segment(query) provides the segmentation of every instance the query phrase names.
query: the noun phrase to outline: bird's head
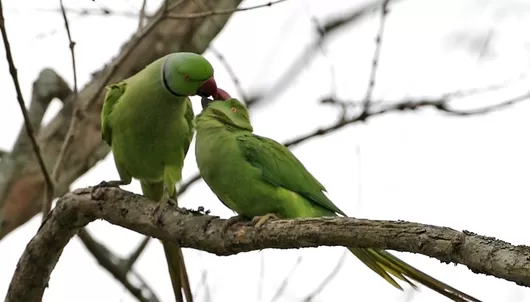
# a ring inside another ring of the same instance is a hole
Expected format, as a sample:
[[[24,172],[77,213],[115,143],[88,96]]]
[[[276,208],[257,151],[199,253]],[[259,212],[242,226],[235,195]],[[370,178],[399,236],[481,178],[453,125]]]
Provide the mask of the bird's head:
[[[222,99],[230,97],[223,94],[219,95],[217,85],[214,76],[214,70],[209,61],[202,56],[198,54],[187,52],[178,52],[170,55],[164,63],[162,74],[163,80],[166,86],[173,94],[181,96],[191,96],[198,95],[203,97],[207,97],[211,96],[215,99]]]
[[[203,97],[201,101],[203,109],[199,116],[213,118],[226,125],[244,130],[253,131],[248,110],[245,105],[244,105],[235,98],[231,98],[227,93],[220,89],[220,93],[224,93],[230,98],[226,100],[213,100]]]

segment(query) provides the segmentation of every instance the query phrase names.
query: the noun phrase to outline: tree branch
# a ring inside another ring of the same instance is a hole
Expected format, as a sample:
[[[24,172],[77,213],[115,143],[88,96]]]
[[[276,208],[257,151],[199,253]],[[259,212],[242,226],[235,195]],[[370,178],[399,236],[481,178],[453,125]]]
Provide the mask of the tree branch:
[[[62,196],[68,189],[70,184],[107,155],[110,149],[101,139],[100,128],[100,114],[103,98],[101,93],[107,83],[115,83],[134,74],[153,61],[169,53],[179,51],[204,52],[210,42],[219,32],[230,17],[230,14],[200,19],[166,20],[150,27],[157,17],[152,18],[143,30],[151,28],[142,39],[138,39],[138,35],[134,35],[129,42],[124,45],[120,54],[102,70],[94,74],[94,78],[79,93],[78,100],[85,110],[82,118],[78,123],[78,132],[73,139],[70,148],[77,152],[67,152],[55,191],[56,196]],[[40,212],[44,183],[44,179],[38,169],[38,163],[24,152],[11,155],[18,158],[26,156],[27,160],[23,161],[8,173],[3,173],[8,170],[4,165],[5,160],[0,161],[0,204],[1,208],[0,219],[4,222],[0,232],[0,239],[35,215]],[[52,167],[57,160],[57,156],[64,141],[73,110],[73,103],[70,96],[56,117],[45,127],[39,131],[37,139],[41,144],[42,154],[47,167]],[[169,0],[171,6],[177,4],[180,12],[186,14],[198,12],[200,8],[191,1]],[[213,9],[225,9],[237,7],[241,0],[223,0],[219,1],[207,0]],[[164,4],[157,14],[163,14]]]
[[[304,302],[310,302],[314,300],[316,296],[322,292],[326,287],[337,275],[342,267],[347,255],[348,255],[348,250],[344,250],[344,251],[340,258],[332,270],[322,281],[315,289],[302,300]]]
[[[212,16],[220,15],[231,14],[235,12],[247,11],[271,6],[288,0],[277,0],[266,3],[249,7],[241,8],[233,8],[214,10],[203,12],[184,14],[170,13],[168,16],[169,19],[189,19],[202,18]]]
[[[82,242],[92,255],[96,258],[97,262],[119,281],[131,294],[141,302],[158,302],[160,301],[153,290],[147,285],[139,275],[134,276],[139,280],[140,284],[139,286],[135,286],[129,279],[129,269],[126,269],[124,265],[124,260],[115,255],[103,245],[94,239],[85,228],[84,228],[79,231],[78,235]]]
[[[424,108],[431,107],[450,115],[459,116],[470,116],[491,113],[530,99],[530,91],[512,99],[506,100],[497,104],[469,110],[462,110],[454,109],[449,106],[450,98],[443,97],[430,99],[414,99],[390,101],[390,100],[372,102],[371,108],[368,112],[360,111],[360,113],[350,118],[341,117],[338,121],[329,126],[318,129],[304,135],[294,138],[283,143],[285,147],[292,147],[304,142],[339,130],[345,127],[356,123],[365,121],[370,118],[390,113],[408,110],[418,110]],[[180,185],[178,192],[179,196],[188,190],[193,184],[202,179],[198,172]],[[337,104],[350,104],[354,106],[358,106],[360,102],[349,102],[333,99],[323,99],[320,103]],[[459,93],[452,93],[447,95],[459,96]],[[250,106],[256,103],[251,101]],[[464,95],[469,97],[469,94]]]
[[[314,41],[304,48],[298,58],[294,59],[292,64],[288,66],[273,84],[264,91],[259,91],[248,95],[247,105],[260,102],[265,99],[269,100],[274,98],[285,90],[300,74],[303,69],[313,58],[317,53],[321,46],[334,34],[345,27],[359,22],[382,6],[382,2],[391,2],[388,0],[376,0],[365,4],[339,17],[330,18],[321,25],[317,25],[315,29],[317,36]],[[400,0],[394,0],[394,4]]]
[[[77,113],[79,106],[77,99],[78,99],[78,93],[77,72],[74,46],[75,48],[75,43],[72,39],[70,28],[64,5],[62,0],[60,0],[60,5],[65,28],[69,43],[69,48],[71,56],[71,60],[74,84],[73,91],[73,112],[66,138],[61,147],[51,174],[52,185],[46,186],[44,190],[42,205],[42,220],[43,222],[51,208],[55,190],[54,185],[58,180],[59,174],[62,169],[62,167],[67,150],[73,139],[77,124],[78,117]]]
[[[382,41],[385,25],[386,18],[388,14],[388,9],[387,7],[390,1],[391,0],[383,0],[381,7],[380,25],[375,39],[375,47],[373,56],[372,60],[372,64],[367,89],[363,103],[363,111],[365,114],[368,113],[370,105],[372,98],[373,91],[375,87],[376,77],[378,69],[380,54],[382,46]]]
[[[7,293],[5,302],[40,301],[50,276],[65,246],[78,231],[92,221],[102,219],[119,226],[159,239],[177,242],[183,247],[194,248],[223,256],[268,248],[282,249],[325,246],[341,246],[384,249],[423,254],[441,260],[465,265],[474,272],[490,275],[530,287],[530,277],[527,273],[530,269],[530,247],[521,245],[515,246],[497,239],[478,235],[468,231],[459,232],[450,228],[399,221],[389,221],[348,218],[313,218],[269,221],[258,231],[249,223],[238,223],[229,228],[225,237],[220,233],[225,220],[178,208],[165,208],[159,220],[153,216],[157,203],[135,194],[115,188],[88,188],[69,193],[61,198],[39,231],[29,243],[19,261]]]
[[[45,180],[45,187],[49,190],[53,190],[54,185],[46,166],[38,143],[35,137],[35,131],[31,123],[28,111],[27,111],[21,90],[13,57],[12,56],[10,44],[7,35],[3,13],[2,1],[0,0],[0,29],[5,49],[6,57],[9,66],[9,70],[11,75],[16,92],[18,103],[23,116],[25,129],[32,146],[34,154],[36,157],[40,168]],[[0,230],[2,229],[3,221],[0,221]]]

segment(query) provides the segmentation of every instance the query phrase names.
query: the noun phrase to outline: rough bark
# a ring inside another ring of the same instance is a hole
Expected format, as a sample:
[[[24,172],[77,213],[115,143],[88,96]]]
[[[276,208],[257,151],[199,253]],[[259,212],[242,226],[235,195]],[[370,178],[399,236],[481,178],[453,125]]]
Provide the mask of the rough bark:
[[[497,239],[478,235],[468,231],[460,232],[449,228],[408,222],[382,221],[348,218],[333,218],[278,220],[268,222],[258,232],[248,223],[239,223],[232,226],[223,238],[220,231],[225,220],[188,210],[176,208],[165,208],[161,219],[155,221],[153,214],[157,204],[141,196],[117,188],[97,189],[86,188],[74,191],[61,198],[43,226],[27,246],[19,261],[7,294],[6,302],[24,301],[29,302],[40,301],[52,271],[60,256],[64,247],[77,232],[93,220],[103,219],[113,224],[156,238],[178,242],[183,247],[194,248],[223,256],[267,248],[277,248],[281,249],[324,246],[342,246],[386,249],[418,253],[439,259],[444,262],[451,262],[465,265],[475,272],[498,277],[525,286],[530,286],[530,246],[515,246]]]
[[[122,48],[121,53],[125,53],[127,49],[134,48],[130,54],[116,70],[112,70],[113,63],[120,58],[120,54],[101,70],[95,73],[93,79],[79,92],[78,101],[85,103],[96,95],[100,95],[94,105],[88,108],[79,124],[77,133],[66,157],[55,191],[55,196],[61,196],[67,192],[71,183],[86,172],[107,155],[111,149],[100,138],[100,112],[104,95],[99,90],[102,79],[110,72],[114,72],[109,82],[117,82],[136,73],[152,61],[171,52],[181,51],[204,52],[211,41],[225,25],[231,14],[224,14],[206,18],[184,19],[167,19],[157,24],[154,29],[139,42],[135,34]],[[5,155],[0,163],[0,239],[30,219],[40,211],[44,187],[44,179],[34,155],[28,146],[25,134],[22,130],[13,151]],[[64,100],[64,107],[49,124],[38,132],[37,139],[40,145],[46,166],[51,170],[55,163],[66,134],[72,113],[72,95]],[[204,11],[204,7],[195,1],[184,1],[174,0],[169,3],[181,2],[176,9],[182,15]],[[239,6],[240,0],[203,1],[212,10],[233,8]],[[37,113],[31,122],[39,125],[47,106],[47,102],[32,102],[30,106],[35,106]],[[46,95],[45,91],[34,88],[34,94]],[[165,8],[163,4],[159,13]],[[62,82],[58,87],[64,88]],[[65,97],[61,94],[54,97]]]

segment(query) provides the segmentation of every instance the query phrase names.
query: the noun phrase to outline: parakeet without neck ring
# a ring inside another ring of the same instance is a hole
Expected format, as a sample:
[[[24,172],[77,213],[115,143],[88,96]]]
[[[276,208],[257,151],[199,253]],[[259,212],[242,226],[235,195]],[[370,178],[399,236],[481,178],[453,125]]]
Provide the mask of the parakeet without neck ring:
[[[108,86],[101,114],[102,138],[111,147],[120,180],[102,182],[98,187],[128,185],[134,177],[140,181],[143,194],[151,200],[160,201],[158,210],[163,209],[170,198],[176,202],[176,183],[180,180],[184,159],[188,151],[194,131],[193,122],[194,114],[189,96],[197,95],[224,99],[223,93],[219,95],[213,68],[205,58],[198,54],[182,52],[167,55],[153,62],[136,74],[116,84]],[[163,244],[176,301],[183,301],[182,289],[188,302],[193,301],[181,249],[177,244],[170,242],[163,242]]]
[[[221,101],[202,99],[203,110],[196,118],[197,135],[196,140],[196,160],[202,177],[208,186],[227,207],[235,211],[239,215],[228,220],[227,226],[233,221],[252,218],[257,228],[269,218],[283,218],[312,217],[346,215],[324,194],[325,188],[285,146],[271,139],[253,134],[253,129],[246,107],[235,99]],[[401,280],[416,288],[414,280],[454,301],[480,301],[424,273],[401,260],[385,250],[349,248],[351,252],[372,270],[398,289],[403,289],[397,280]]]

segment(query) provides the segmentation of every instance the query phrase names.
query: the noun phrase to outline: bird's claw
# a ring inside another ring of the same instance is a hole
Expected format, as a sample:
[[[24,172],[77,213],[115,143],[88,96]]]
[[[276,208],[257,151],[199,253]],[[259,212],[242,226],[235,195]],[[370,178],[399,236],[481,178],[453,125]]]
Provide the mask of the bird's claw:
[[[202,206],[200,206],[196,209],[198,210],[189,210],[192,214],[205,215],[209,215],[211,211],[209,210],[204,210],[206,209]]]
[[[173,202],[175,202],[175,201],[170,199],[165,193],[162,198],[158,203],[154,210],[153,211],[153,216],[157,224],[162,225],[162,221],[163,221],[162,217],[164,209]]]
[[[128,184],[124,181],[120,180],[113,180],[111,181],[103,181],[101,182],[97,185],[93,186],[93,190],[100,188],[104,188],[113,187],[119,188],[121,185],[125,185]]]
[[[223,224],[221,228],[221,234],[224,239],[225,237],[227,232],[230,227],[239,222],[247,220],[242,216],[240,215],[236,215],[227,219]]]
[[[255,229],[259,230],[266,222],[270,220],[275,220],[280,218],[276,215],[277,214],[271,213],[260,216],[255,216],[252,220],[252,224],[253,224]]]

